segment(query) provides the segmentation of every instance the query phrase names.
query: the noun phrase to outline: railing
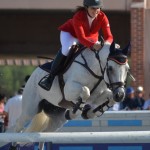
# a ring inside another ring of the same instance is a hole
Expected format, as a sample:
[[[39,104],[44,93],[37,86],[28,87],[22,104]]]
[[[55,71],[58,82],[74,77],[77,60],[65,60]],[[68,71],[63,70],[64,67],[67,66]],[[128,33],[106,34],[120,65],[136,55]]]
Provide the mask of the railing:
[[[93,144],[100,143],[149,143],[150,141],[150,131],[134,131],[130,132],[69,132],[65,133],[61,132],[49,133],[1,133],[0,136],[0,142],[49,142],[62,144],[67,143],[65,144],[71,143],[69,144],[81,143],[83,144],[92,143],[90,144],[95,143]]]

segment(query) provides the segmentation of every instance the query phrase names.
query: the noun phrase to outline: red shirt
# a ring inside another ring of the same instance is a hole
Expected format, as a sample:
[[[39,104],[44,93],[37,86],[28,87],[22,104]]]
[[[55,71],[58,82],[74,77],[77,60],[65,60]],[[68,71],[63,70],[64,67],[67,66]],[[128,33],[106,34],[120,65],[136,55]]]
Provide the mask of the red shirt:
[[[104,37],[104,40],[109,42],[112,43],[113,39],[110,28],[108,19],[106,15],[101,11],[100,12],[97,17],[93,20],[91,27],[92,28],[90,28],[87,16],[87,12],[85,10],[81,10],[74,15],[72,19],[70,19],[58,28],[59,30],[63,31],[68,32],[73,36],[78,39],[80,43],[84,45],[84,46],[91,47],[98,41],[99,31],[101,28],[103,33]]]

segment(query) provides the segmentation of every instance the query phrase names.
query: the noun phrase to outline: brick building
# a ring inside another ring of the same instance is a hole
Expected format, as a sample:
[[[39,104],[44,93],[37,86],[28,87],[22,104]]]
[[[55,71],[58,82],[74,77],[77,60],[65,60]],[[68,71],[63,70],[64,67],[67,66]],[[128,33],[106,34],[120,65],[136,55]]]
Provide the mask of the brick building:
[[[58,26],[73,15],[72,9],[79,5],[82,5],[82,0],[48,0],[50,1],[44,0],[0,0],[0,18],[1,22],[0,27],[0,65],[9,65],[13,64],[18,65],[37,65],[43,63],[43,60],[36,59],[37,55],[49,56],[53,56],[57,51],[60,47]],[[143,85],[146,91],[146,97],[150,93],[149,89],[150,83],[150,71],[149,66],[150,62],[149,58],[150,54],[148,49],[150,44],[148,40],[150,36],[150,28],[149,30],[150,22],[148,18],[150,14],[150,0],[104,0],[104,10],[108,17],[110,22],[112,32],[114,36],[115,41],[123,47],[131,40],[132,45],[131,54],[131,68],[132,72],[136,79],[136,82],[132,83],[135,88],[139,85]]]

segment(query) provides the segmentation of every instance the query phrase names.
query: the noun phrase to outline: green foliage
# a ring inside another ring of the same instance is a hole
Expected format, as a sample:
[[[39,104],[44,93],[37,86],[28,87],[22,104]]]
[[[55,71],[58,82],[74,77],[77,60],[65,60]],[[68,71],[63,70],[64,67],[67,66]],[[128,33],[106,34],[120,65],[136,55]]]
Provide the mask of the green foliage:
[[[31,74],[35,68],[36,67],[30,66],[0,66],[0,93],[5,93],[7,97],[14,95],[17,90],[18,92],[18,90],[24,83],[24,79],[26,75],[31,75]]]

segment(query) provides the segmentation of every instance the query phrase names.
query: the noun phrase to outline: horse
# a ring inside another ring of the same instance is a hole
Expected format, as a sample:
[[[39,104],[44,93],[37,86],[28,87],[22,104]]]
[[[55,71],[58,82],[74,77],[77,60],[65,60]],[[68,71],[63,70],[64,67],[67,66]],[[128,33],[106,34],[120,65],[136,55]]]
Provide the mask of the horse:
[[[45,90],[39,86],[39,81],[43,78],[48,75],[48,72],[44,70],[40,67],[37,67],[31,75],[25,86],[23,94],[22,107],[22,113],[20,117],[17,121],[16,126],[11,128],[8,132],[53,132],[57,131],[70,119],[75,119],[79,114],[85,119],[90,119],[95,117],[100,116],[116,102],[122,101],[125,96],[125,88],[124,88],[127,76],[129,73],[129,66],[127,60],[127,56],[130,49],[130,43],[123,49],[119,49],[115,47],[114,41],[111,45],[107,43],[104,44],[101,50],[96,51],[86,48],[76,57],[68,69],[63,75],[64,84],[63,93],[61,89],[59,83],[59,76],[56,76],[51,87],[50,92]],[[30,122],[27,128],[24,126]],[[67,102],[65,104],[62,102]]]

